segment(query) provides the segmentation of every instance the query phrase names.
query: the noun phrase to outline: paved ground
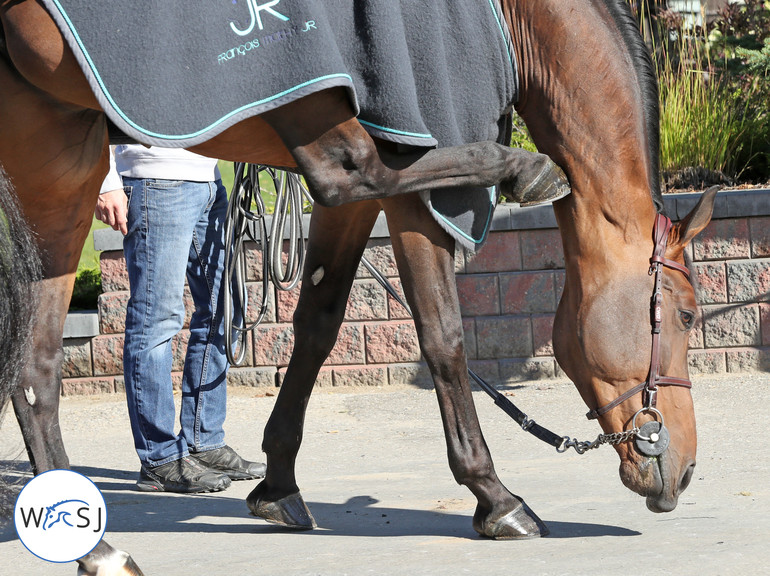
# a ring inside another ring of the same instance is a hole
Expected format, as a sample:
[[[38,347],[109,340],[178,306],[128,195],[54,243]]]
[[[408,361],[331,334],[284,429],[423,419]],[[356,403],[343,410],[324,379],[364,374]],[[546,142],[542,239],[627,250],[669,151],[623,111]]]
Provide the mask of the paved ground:
[[[627,491],[619,482],[615,452],[605,447],[586,455],[560,454],[521,431],[482,393],[477,393],[477,405],[499,475],[512,491],[521,495],[548,524],[552,533],[549,538],[518,542],[498,542],[479,539],[470,527],[475,503],[468,491],[454,483],[448,469],[435,396],[430,390],[400,389],[318,391],[311,402],[304,446],[297,465],[300,485],[320,528],[313,532],[289,533],[249,516],[244,501],[255,482],[236,482],[228,491],[214,495],[188,496],[139,493],[133,490],[138,465],[132,446],[122,397],[66,398],[61,408],[65,440],[74,468],[95,480],[109,504],[108,541],[130,552],[147,575],[380,575],[474,574],[587,575],[592,574],[759,575],[770,566],[770,501],[768,491],[767,407],[770,403],[770,374],[739,377],[698,378],[694,390],[699,426],[699,460],[693,481],[674,512],[658,516],[647,511],[641,498]],[[539,422],[561,433],[592,440],[599,429],[583,418],[584,407],[570,384],[533,384],[514,390],[512,399]],[[275,399],[242,391],[231,394],[227,427],[229,442],[245,456],[258,457],[262,427]],[[75,575],[74,564],[52,565],[32,556],[17,539],[12,524],[0,529],[0,575]],[[10,413],[0,436],[0,454],[21,457],[22,443]],[[5,461],[22,473],[23,465]]]

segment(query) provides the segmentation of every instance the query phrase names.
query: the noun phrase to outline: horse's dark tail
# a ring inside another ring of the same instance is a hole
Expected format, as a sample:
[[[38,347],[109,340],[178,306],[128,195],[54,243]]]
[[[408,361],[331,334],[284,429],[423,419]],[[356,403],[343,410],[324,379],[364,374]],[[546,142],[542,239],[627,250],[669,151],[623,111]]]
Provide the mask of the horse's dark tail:
[[[41,278],[41,266],[37,246],[22,214],[9,178],[0,164],[0,421],[7,402],[18,383],[31,341],[31,330],[37,303],[33,283]]]

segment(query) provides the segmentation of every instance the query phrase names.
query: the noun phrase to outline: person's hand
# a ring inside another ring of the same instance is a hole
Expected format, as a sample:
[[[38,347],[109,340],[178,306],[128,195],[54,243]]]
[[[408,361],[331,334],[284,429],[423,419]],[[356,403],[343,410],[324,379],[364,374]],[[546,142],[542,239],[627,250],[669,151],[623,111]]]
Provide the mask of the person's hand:
[[[127,234],[127,197],[125,193],[122,189],[117,189],[101,194],[100,194],[95,210],[95,217],[115,229],[120,231],[123,235]]]

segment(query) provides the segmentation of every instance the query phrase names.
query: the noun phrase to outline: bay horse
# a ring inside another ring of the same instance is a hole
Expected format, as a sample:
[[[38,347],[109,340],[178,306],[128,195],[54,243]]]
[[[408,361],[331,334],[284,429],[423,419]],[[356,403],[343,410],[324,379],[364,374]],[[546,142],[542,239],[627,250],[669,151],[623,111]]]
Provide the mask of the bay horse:
[[[688,380],[687,347],[696,312],[695,294],[683,262],[687,243],[709,222],[715,194],[709,192],[683,221],[654,228],[663,207],[658,176],[658,95],[652,63],[625,0],[501,0],[502,13],[511,32],[521,92],[515,106],[540,149],[566,172],[573,193],[553,204],[565,253],[566,281],[554,324],[554,351],[559,362],[606,434],[619,433],[665,416],[669,446],[654,457],[642,452],[634,441],[616,443],[622,483],[645,498],[650,511],[671,511],[692,475],[696,454],[695,418]],[[454,240],[432,219],[417,193],[432,187],[500,185],[500,191],[517,201],[517,176],[530,166],[530,157],[489,142],[408,154],[370,136],[357,121],[344,91],[332,89],[314,93],[263,115],[244,120],[192,150],[212,157],[289,168],[303,172],[315,201],[301,294],[294,318],[295,349],[264,436],[268,475],[246,499],[253,514],[301,530],[316,525],[297,487],[294,464],[300,446],[306,408],[317,372],[334,344],[355,272],[378,211],[385,210],[406,298],[414,314],[421,349],[433,377],[445,431],[450,468],[457,482],[468,487],[478,500],[472,527],[483,536],[504,539],[547,535],[545,524],[498,479],[473,406],[454,273]],[[6,42],[0,50],[0,158],[40,248],[43,275],[32,284],[39,305],[31,330],[31,361],[5,379],[35,473],[69,466],[58,425],[62,331],[79,255],[89,228],[100,183],[107,169],[108,137],[105,117],[51,16],[34,0],[1,0],[0,17]],[[79,562],[82,574],[141,574],[131,559],[104,542]],[[3,332],[1,346],[21,335]],[[650,298],[654,294],[657,303],[651,325]]]

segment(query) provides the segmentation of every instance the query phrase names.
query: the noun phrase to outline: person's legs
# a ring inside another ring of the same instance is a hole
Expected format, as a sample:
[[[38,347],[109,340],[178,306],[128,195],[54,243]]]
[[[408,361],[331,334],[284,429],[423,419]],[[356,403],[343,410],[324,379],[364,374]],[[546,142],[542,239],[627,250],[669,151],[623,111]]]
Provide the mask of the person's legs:
[[[224,291],[229,288],[222,281],[225,255],[224,230],[228,202],[225,188],[218,182],[201,183],[201,195],[208,194],[208,200],[193,231],[187,266],[187,280],[195,307],[189,326],[190,330],[182,384],[181,429],[180,434],[197,461],[203,465],[225,473],[232,479],[250,479],[264,476],[265,465],[244,460],[225,444],[223,425],[226,414],[226,379],[228,364],[225,348],[223,313]]]
[[[190,321],[188,342],[182,383],[181,436],[192,451],[207,451],[225,446],[223,426],[226,408],[226,377],[228,365],[225,349],[223,314],[223,294],[220,290],[224,265],[224,224],[227,208],[226,192],[221,183],[198,183],[206,192],[207,200],[194,227],[187,265],[187,279],[195,309]]]
[[[125,178],[124,183],[129,194],[128,233],[123,241],[131,291],[127,309],[124,354],[124,371],[128,408],[136,450],[142,465],[142,481],[153,480],[156,485],[159,478],[147,478],[147,473],[162,467],[173,477],[174,485],[153,488],[186,491],[184,473],[200,476],[202,469],[189,459],[186,441],[175,433],[176,421],[171,377],[172,361],[172,340],[182,327],[184,319],[184,280],[188,254],[195,226],[201,212],[207,206],[208,196],[196,196],[195,189],[186,182]],[[210,484],[188,486],[190,491],[225,488],[227,483],[209,477]]]

